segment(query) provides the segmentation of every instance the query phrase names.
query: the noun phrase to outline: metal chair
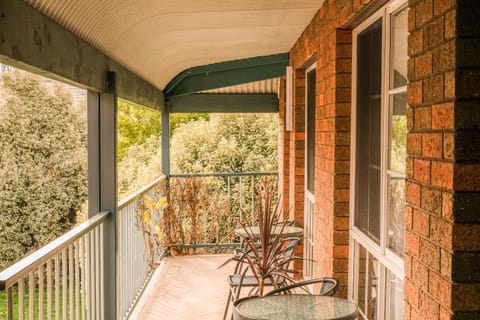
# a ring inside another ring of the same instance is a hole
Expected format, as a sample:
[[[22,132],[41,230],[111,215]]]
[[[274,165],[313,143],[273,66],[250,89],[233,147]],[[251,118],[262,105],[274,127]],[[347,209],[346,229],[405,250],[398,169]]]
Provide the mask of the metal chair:
[[[285,286],[275,289],[264,295],[267,296],[281,294],[292,294],[300,290],[304,293],[313,294],[308,290],[307,286],[312,284],[321,283],[322,285],[319,292],[319,295],[329,296],[333,296],[339,288],[339,283],[338,279],[325,277],[326,278],[318,278],[307,280],[301,281]]]
[[[230,288],[223,317],[224,320],[227,318],[230,303],[239,299],[242,288],[249,287],[252,289],[258,288],[258,283],[257,278],[253,275],[247,274],[250,269],[247,267],[240,273],[236,272],[243,269],[241,266],[244,262],[239,261],[235,269],[235,273],[226,277]],[[296,249],[302,240],[298,237],[284,238],[283,241],[286,245],[285,249],[282,253],[281,261],[285,261],[287,264],[291,261]],[[275,281],[271,278],[266,278],[264,281],[264,286],[272,286],[277,285],[283,286],[285,283],[285,279],[280,279],[280,281]],[[242,254],[247,255],[251,253],[247,251]]]
[[[245,243],[243,238],[241,238],[240,245],[240,247],[234,250],[234,254],[237,258],[241,258],[242,254],[243,256],[247,250],[246,246],[245,248]],[[279,220],[273,223],[273,226],[284,227],[286,227],[293,226],[295,222],[293,219],[288,219],[286,220]],[[234,273],[237,274],[241,274],[242,272],[242,265],[240,262],[236,267]]]
[[[280,226],[285,225],[285,227],[292,226],[294,225],[295,221],[292,219],[286,219],[288,220],[277,221],[272,224],[275,226]]]

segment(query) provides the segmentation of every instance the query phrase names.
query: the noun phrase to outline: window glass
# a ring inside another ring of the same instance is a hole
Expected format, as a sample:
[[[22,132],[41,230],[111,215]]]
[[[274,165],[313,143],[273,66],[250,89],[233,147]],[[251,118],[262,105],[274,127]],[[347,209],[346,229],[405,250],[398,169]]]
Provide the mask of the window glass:
[[[405,184],[406,162],[407,153],[406,151],[407,129],[407,92],[403,91],[390,95],[389,102],[389,162],[388,169],[396,173],[396,175],[388,174],[387,180],[387,247],[399,256],[403,256],[404,250],[404,225],[405,203]],[[405,9],[396,14],[392,15],[392,20],[391,41],[392,51],[390,84],[391,88],[394,88],[406,85],[407,81],[406,77],[407,67],[407,25],[408,21],[407,12],[409,12]]]
[[[390,101],[390,144],[389,169],[399,173],[406,173],[406,159],[407,155],[406,151],[407,131],[407,94],[404,92],[390,96]]]
[[[391,64],[392,66],[390,74],[390,87],[391,89],[407,85],[407,64],[408,56],[407,52],[408,22],[408,10],[403,10],[391,17]]]
[[[357,279],[356,284],[357,288],[357,292],[358,292],[356,301],[362,314],[365,314],[366,298],[366,293],[367,271],[367,252],[362,246],[358,245],[356,253],[358,257],[358,274],[356,278]]]
[[[316,75],[315,68],[307,73],[307,172],[307,190],[314,194],[314,182],[315,160],[315,99],[316,93],[315,89],[316,83]]]
[[[357,57],[358,62],[357,89],[356,159],[355,198],[355,225],[378,243],[380,238],[380,203],[381,151],[381,72],[382,38],[382,20],[380,19],[359,35]]]
[[[358,267],[358,273],[356,276],[357,295],[355,300],[358,304],[361,318],[371,320],[378,319],[378,288],[380,269],[380,265],[378,260],[363,247],[359,244],[355,245]]]
[[[386,284],[386,306],[385,319],[394,320],[403,320],[403,312],[404,314],[403,305],[403,301],[404,297],[403,290],[403,283],[401,279],[387,269],[386,276],[387,283]]]
[[[368,292],[367,311],[366,315],[368,320],[374,320],[378,319],[378,293],[379,271],[379,262],[374,256],[369,253],[368,256],[368,280],[367,284]]]
[[[388,176],[388,209],[387,222],[388,223],[387,230],[387,247],[399,256],[403,256],[404,250],[404,226],[405,204],[405,178],[394,177]]]

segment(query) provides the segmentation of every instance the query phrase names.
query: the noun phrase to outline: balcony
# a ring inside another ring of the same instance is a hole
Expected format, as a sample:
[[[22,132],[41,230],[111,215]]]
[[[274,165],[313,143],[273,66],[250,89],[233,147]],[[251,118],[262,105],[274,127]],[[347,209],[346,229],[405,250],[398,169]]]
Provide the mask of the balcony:
[[[105,279],[112,275],[115,280],[115,308],[118,319],[136,318],[143,319],[157,319],[157,314],[168,315],[167,319],[188,319],[187,315],[205,319],[221,319],[228,292],[226,277],[231,271],[231,266],[217,269],[226,259],[225,252],[239,245],[232,230],[243,221],[249,221],[255,205],[254,201],[253,186],[262,175],[276,177],[276,173],[268,173],[176,175],[171,175],[169,185],[173,188],[195,181],[197,188],[204,190],[209,197],[205,203],[224,199],[228,200],[228,209],[222,213],[222,221],[227,221],[227,230],[219,230],[219,226],[206,223],[211,229],[205,228],[199,232],[190,232],[188,225],[184,230],[184,234],[197,234],[197,238],[190,236],[182,237],[183,241],[174,245],[169,249],[186,255],[164,258],[166,252],[161,250],[150,251],[149,239],[141,230],[146,199],[160,199],[165,191],[166,178],[162,176],[119,203],[116,218],[116,271],[107,268],[108,250],[105,227],[111,217],[111,212],[100,212],[64,235],[0,273],[0,295],[5,296],[5,305],[0,306],[0,319],[104,319],[104,315],[108,290]],[[207,207],[198,207],[199,218],[208,219]],[[208,295],[209,304],[203,303]],[[217,186],[208,190],[207,185]]]
[[[222,319],[226,300],[228,293],[228,287],[226,281],[227,275],[233,273],[233,269],[230,265],[217,269],[229,256],[224,254],[214,255],[194,255],[169,258],[157,269],[145,291],[143,304],[139,303],[139,307],[132,314],[132,319],[203,319],[207,320],[216,319]]]

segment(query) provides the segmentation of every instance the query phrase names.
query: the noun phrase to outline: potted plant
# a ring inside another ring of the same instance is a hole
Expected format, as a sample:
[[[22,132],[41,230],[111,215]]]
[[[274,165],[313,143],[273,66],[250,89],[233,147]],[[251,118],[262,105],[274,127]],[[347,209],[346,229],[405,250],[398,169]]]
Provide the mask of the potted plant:
[[[278,221],[281,217],[281,203],[280,199],[276,199],[272,182],[270,178],[264,177],[256,188],[257,194],[257,207],[255,211],[255,218],[258,225],[258,232],[253,233],[251,227],[244,224],[242,226],[246,235],[243,240],[243,244],[241,252],[237,253],[220,266],[221,267],[233,261],[248,266],[249,276],[243,271],[241,281],[246,277],[254,277],[258,285],[249,293],[261,296],[264,294],[264,289],[267,284],[276,288],[295,281],[293,278],[295,271],[289,268],[290,263],[294,260],[299,258],[293,254],[299,242],[299,238],[286,238],[282,235],[283,231],[287,224],[287,221]]]

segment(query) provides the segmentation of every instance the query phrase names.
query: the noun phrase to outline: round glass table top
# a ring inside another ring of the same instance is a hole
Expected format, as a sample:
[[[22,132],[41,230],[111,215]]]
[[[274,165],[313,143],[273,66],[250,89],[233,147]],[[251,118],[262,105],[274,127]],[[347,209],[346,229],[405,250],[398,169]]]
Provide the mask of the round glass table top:
[[[273,230],[272,234],[281,234],[286,237],[299,237],[303,236],[304,231],[303,228],[296,227],[292,226],[286,226],[282,228],[283,227],[277,226],[279,227],[275,227],[271,230]],[[248,236],[247,232],[245,228],[250,231],[249,232],[256,237],[259,237],[260,233],[259,228],[258,226],[248,226],[244,228],[239,228],[235,229],[235,233],[244,238]]]
[[[356,319],[358,315],[358,307],[354,302],[344,299],[334,297],[314,295],[292,294],[290,295],[280,295],[250,298],[240,302],[237,306],[238,315],[249,319],[268,320],[303,320],[350,319]]]

